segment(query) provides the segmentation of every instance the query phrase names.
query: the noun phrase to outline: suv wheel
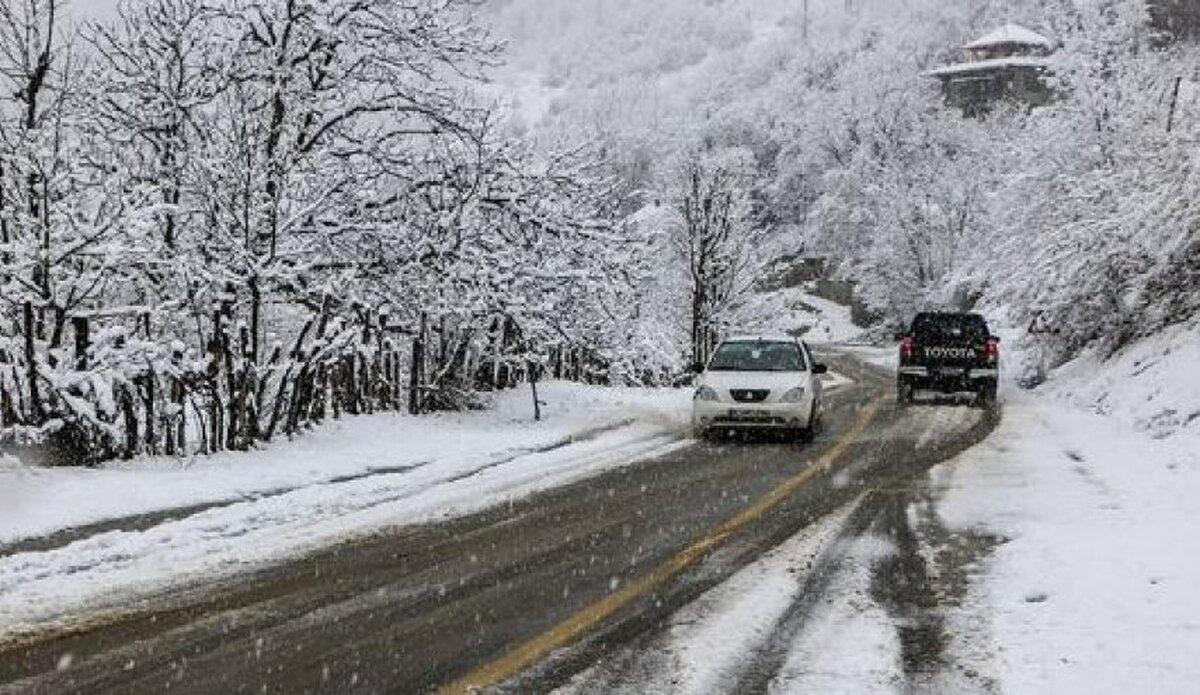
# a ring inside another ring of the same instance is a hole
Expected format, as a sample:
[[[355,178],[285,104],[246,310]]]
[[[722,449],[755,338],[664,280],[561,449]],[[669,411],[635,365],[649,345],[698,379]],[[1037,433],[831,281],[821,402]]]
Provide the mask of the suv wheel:
[[[995,407],[997,400],[998,387],[996,382],[992,381],[984,384],[977,393],[977,400],[980,406],[984,408],[991,408]]]

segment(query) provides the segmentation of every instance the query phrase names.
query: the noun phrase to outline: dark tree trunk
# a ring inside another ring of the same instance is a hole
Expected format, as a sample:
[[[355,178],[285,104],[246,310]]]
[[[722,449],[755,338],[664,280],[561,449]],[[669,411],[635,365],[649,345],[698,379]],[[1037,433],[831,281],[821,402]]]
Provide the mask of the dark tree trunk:
[[[79,371],[86,371],[88,366],[90,343],[90,327],[87,317],[72,317],[72,325],[74,336],[75,369]]]
[[[35,342],[35,322],[33,305],[31,301],[26,301],[23,307],[24,347],[28,382],[29,380],[30,410],[33,425],[41,425],[45,416],[44,408],[39,389]]]
[[[424,316],[422,316],[422,332],[413,340],[410,370],[409,399],[409,413],[415,415],[422,413],[422,397],[421,390],[423,379],[424,349]]]

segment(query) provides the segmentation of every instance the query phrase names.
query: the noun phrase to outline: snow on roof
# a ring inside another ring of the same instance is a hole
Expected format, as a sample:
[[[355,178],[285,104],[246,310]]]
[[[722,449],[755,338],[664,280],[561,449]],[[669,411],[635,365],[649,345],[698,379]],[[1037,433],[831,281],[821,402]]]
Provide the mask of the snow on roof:
[[[1041,69],[1049,67],[1049,59],[1033,56],[1012,56],[1009,57],[983,60],[954,64],[931,70],[925,74],[934,77],[952,77],[981,72],[988,72],[1006,68],[1036,68]]]
[[[1016,24],[1009,23],[965,45],[964,48],[968,50],[976,50],[1011,44],[1040,47],[1052,49],[1056,46],[1051,40],[1036,32]]]

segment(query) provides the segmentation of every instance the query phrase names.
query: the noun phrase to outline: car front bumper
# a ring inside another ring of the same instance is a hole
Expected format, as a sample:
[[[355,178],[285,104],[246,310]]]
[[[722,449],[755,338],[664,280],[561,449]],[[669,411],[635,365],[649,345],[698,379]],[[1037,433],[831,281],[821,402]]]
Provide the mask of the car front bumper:
[[[810,397],[796,403],[745,403],[710,401],[693,401],[692,426],[698,430],[721,429],[801,428],[808,426],[808,418],[811,411],[812,401]]]

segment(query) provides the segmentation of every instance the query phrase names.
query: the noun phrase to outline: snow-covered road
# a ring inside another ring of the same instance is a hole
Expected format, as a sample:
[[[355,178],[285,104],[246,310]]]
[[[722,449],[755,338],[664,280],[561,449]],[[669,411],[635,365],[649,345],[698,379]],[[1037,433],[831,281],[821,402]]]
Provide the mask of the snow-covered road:
[[[791,526],[787,540],[719,551],[701,562],[694,580],[703,584],[707,572],[720,578],[678,603],[669,592],[655,595],[662,619],[637,632],[619,633],[599,654],[565,649],[563,659],[587,658],[564,686],[536,667],[525,682],[570,693],[1191,693],[1200,671],[1191,656],[1200,644],[1200,442],[1185,426],[1164,437],[1152,419],[1087,413],[1063,380],[1032,394],[1009,387],[1004,394],[1003,421],[982,444],[928,469],[988,417],[976,407],[937,399],[909,408],[887,406],[881,423],[853,437],[854,454],[785,513],[770,518]],[[663,557],[805,468],[804,451],[740,445],[692,448],[682,438],[688,392],[596,392],[555,384],[549,421],[538,425],[523,422],[521,400],[501,403],[497,412],[444,418],[436,434],[396,417],[355,419],[284,446],[309,453],[289,468],[281,461],[253,466],[258,454],[195,462],[190,468],[151,459],[96,472],[76,472],[117,490],[118,480],[211,481],[198,491],[210,504],[142,527],[96,527],[81,537],[0,555],[0,622],[12,640],[34,626],[76,626],[142,610],[133,598],[151,598],[203,577],[226,575],[396,524],[439,522],[483,509],[504,510],[453,543],[476,549],[422,558],[419,544],[363,577],[363,588],[328,605],[353,617],[350,633],[427,634],[430,622],[407,623],[416,608],[457,627],[439,632],[427,649],[476,656],[475,639],[520,650],[513,638],[493,637],[507,619],[553,633],[627,584],[656,573]],[[863,406],[888,391],[887,372],[852,365],[834,380],[840,399],[818,451],[848,431]],[[322,594],[265,600],[260,620],[283,652],[271,658],[293,664],[288,640],[317,634],[306,648],[332,649],[319,635],[343,629],[337,621],[316,634],[303,603],[277,621],[270,601],[332,601]],[[42,527],[56,529],[106,518],[97,509],[129,513],[157,510],[174,492],[169,486],[134,505],[95,501]],[[528,495],[610,472],[600,488],[563,491],[544,507]],[[466,597],[484,592],[489,612],[449,596],[442,574],[460,572]],[[438,683],[437,659],[403,664],[407,676]],[[3,472],[23,482],[71,481],[69,472]],[[887,365],[892,351],[856,348],[862,360]],[[78,683],[105,682],[108,654]],[[370,558],[392,546],[369,543],[355,555]],[[168,664],[148,664],[148,673],[180,674]],[[796,515],[829,504],[808,524]],[[290,683],[307,682],[302,671],[287,674]]]
[[[1196,598],[1200,561],[1192,550],[1200,546],[1200,433],[1187,426],[1197,419],[1194,325],[1134,346],[1109,362],[1084,357],[1036,392],[1007,387],[1002,425],[982,444],[932,470],[913,488],[891,498],[897,510],[851,535],[844,530],[846,511],[807,529],[677,613],[655,637],[609,656],[575,677],[563,693],[635,692],[716,693],[747,687],[778,693],[1158,693],[1191,693],[1200,679],[1200,602]],[[959,408],[929,405],[914,407],[922,442],[937,443],[939,428],[952,427]],[[894,361],[894,350],[844,347],[862,359],[885,367]],[[769,661],[765,675],[749,673]],[[816,582],[817,570],[835,574]],[[869,493],[856,504],[872,504]]]

